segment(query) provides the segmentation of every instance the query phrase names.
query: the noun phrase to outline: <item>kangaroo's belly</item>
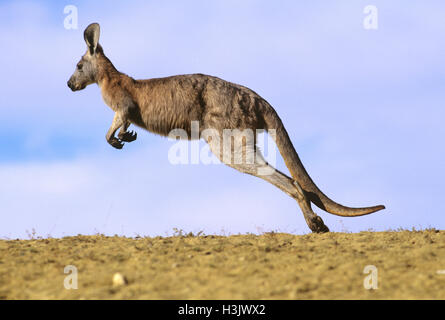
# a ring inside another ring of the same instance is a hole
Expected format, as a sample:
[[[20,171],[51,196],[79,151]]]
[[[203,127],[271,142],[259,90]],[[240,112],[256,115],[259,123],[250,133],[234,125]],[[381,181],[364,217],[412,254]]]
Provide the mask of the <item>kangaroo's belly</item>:
[[[170,133],[174,134],[183,132],[190,139],[192,136],[192,130],[196,130],[197,127],[199,134],[199,125],[201,122],[201,118],[198,113],[192,111],[188,112],[179,112],[166,106],[163,108],[158,108],[159,112],[143,113],[140,120],[133,123],[149,131],[164,136],[168,136]]]

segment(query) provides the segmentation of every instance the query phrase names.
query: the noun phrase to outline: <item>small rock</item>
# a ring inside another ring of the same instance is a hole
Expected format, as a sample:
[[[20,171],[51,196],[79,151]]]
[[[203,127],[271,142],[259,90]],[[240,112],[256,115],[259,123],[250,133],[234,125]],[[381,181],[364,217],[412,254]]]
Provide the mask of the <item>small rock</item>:
[[[113,286],[117,287],[118,286],[122,286],[127,284],[128,282],[125,276],[120,273],[115,273],[113,276],[112,280]]]

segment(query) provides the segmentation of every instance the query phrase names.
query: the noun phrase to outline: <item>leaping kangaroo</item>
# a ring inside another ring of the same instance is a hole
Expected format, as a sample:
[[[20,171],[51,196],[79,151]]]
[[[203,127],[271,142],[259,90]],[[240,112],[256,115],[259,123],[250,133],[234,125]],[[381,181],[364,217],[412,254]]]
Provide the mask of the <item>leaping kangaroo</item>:
[[[67,84],[72,91],[82,90],[88,85],[97,83],[100,88],[104,101],[115,113],[111,126],[106,135],[106,139],[111,146],[118,149],[123,148],[123,142],[130,142],[136,139],[137,133],[126,131],[131,123],[156,134],[167,136],[173,129],[181,129],[186,131],[190,137],[192,121],[198,121],[200,134],[205,129],[216,130],[222,138],[224,129],[254,130],[263,129],[268,131],[275,130],[275,142],[291,174],[292,178],[270,166],[261,155],[256,145],[256,133],[251,143],[244,140],[240,148],[231,148],[232,154],[256,154],[255,160],[250,163],[246,162],[236,163],[227,160],[219,142],[210,138],[204,138],[209,145],[211,151],[224,163],[241,172],[256,176],[265,180],[279,188],[297,201],[312,232],[328,232],[329,230],[320,217],[312,211],[311,203],[332,214],[349,217],[369,214],[384,209],[383,205],[359,208],[346,207],[331,200],[317,187],[305,169],[278,114],[268,102],[249,88],[229,82],[216,77],[201,74],[181,75],[143,80],[136,80],[118,71],[106,56],[99,42],[100,26],[96,23],[92,23],[85,29],[84,34],[87,50],[78,63],[74,72]],[[258,174],[260,168],[272,169],[270,174]],[[120,129],[116,138],[115,132]]]

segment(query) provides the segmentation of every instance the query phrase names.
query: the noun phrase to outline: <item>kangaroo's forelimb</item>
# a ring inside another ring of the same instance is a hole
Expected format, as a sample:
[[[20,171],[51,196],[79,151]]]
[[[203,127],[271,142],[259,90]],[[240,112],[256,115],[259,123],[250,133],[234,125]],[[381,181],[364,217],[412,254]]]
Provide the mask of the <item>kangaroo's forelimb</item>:
[[[124,142],[131,142],[137,139],[137,133],[133,131],[127,131],[127,130],[131,123],[129,119],[128,120],[128,115],[127,108],[125,108],[116,110],[113,121],[106,135],[106,139],[108,143],[112,146],[117,149],[122,149],[124,145]],[[115,136],[116,131],[120,129],[117,139]]]
[[[108,143],[112,146],[117,149],[122,149],[124,144],[121,140],[115,137],[115,135],[116,131],[124,125],[125,119],[124,121],[123,116],[120,112],[116,112],[114,116],[113,121],[106,135],[106,139]]]

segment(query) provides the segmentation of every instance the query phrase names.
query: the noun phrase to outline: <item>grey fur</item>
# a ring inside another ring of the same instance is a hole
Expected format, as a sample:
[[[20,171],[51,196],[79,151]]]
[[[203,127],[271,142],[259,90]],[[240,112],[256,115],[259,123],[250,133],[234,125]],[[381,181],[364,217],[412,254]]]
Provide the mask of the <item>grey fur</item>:
[[[298,201],[310,230],[317,232],[329,232],[322,219],[311,210],[311,202],[326,211],[341,216],[360,216],[384,209],[384,206],[379,206],[360,208],[351,208],[343,206],[331,200],[319,190],[304,168],[277,113],[270,104],[249,88],[211,76],[201,74],[183,75],[143,80],[136,80],[116,70],[104,53],[99,41],[100,26],[95,22],[86,28],[84,35],[87,51],[79,62],[75,71],[68,82],[68,86],[74,91],[81,90],[90,84],[97,83],[101,90],[104,101],[115,113],[112,124],[106,135],[107,142],[115,148],[121,149],[125,143],[136,140],[136,133],[126,131],[131,123],[156,134],[167,136],[174,129],[184,129],[191,138],[191,121],[199,121],[199,133],[207,129],[214,129],[223,136],[223,129],[250,129],[256,131],[256,129],[276,130],[276,143],[293,178],[291,178],[270,166],[263,158],[256,145],[256,136],[252,144],[246,143],[239,150],[232,149],[232,152],[245,154],[252,153],[258,154],[254,163],[235,163],[225,160],[220,144],[208,140],[211,151],[226,164],[242,172],[260,177],[276,186]],[[260,168],[272,169],[273,174],[265,175],[257,174]],[[118,138],[114,135],[119,128]]]

